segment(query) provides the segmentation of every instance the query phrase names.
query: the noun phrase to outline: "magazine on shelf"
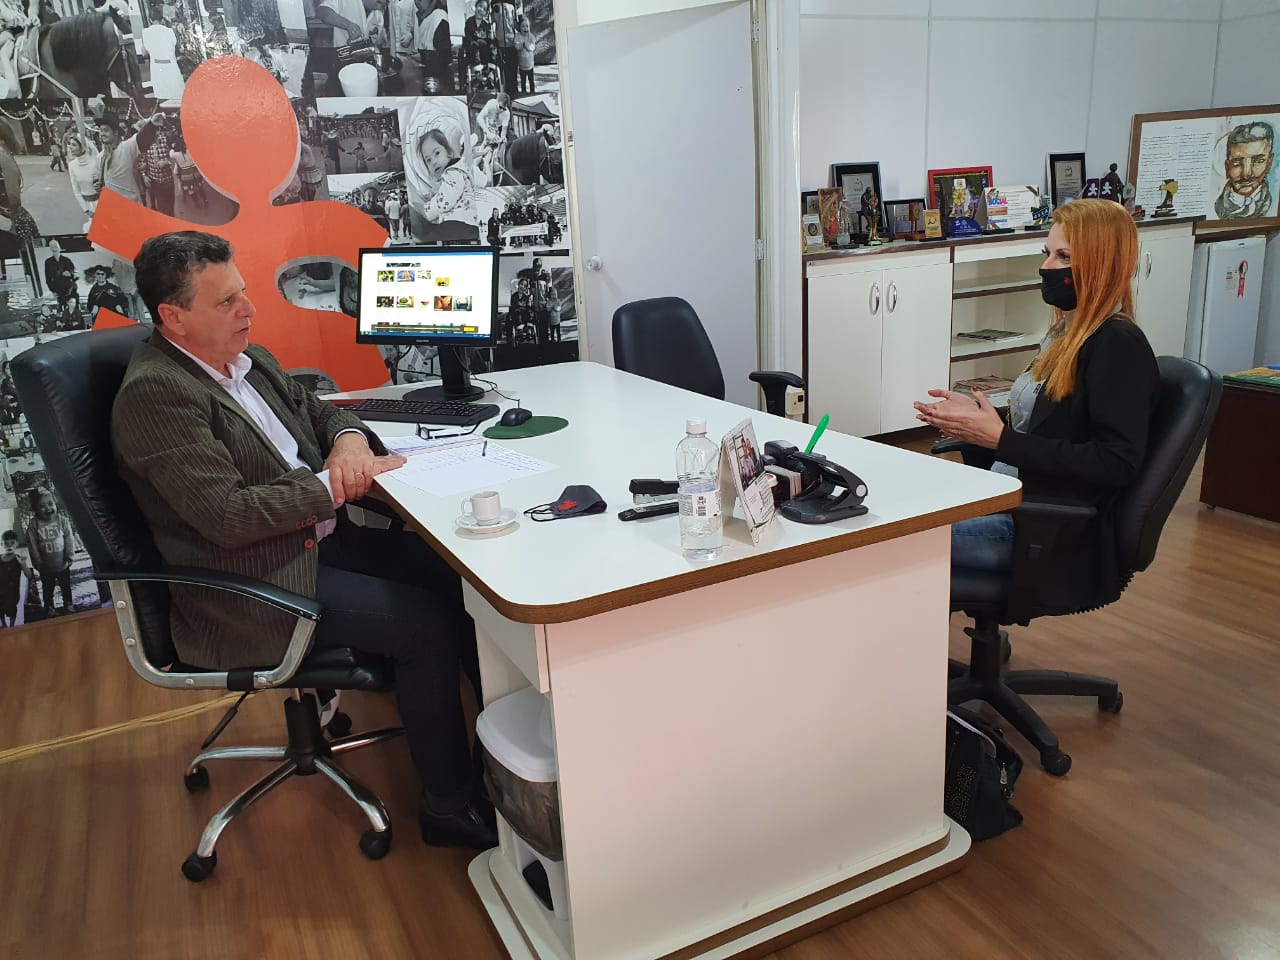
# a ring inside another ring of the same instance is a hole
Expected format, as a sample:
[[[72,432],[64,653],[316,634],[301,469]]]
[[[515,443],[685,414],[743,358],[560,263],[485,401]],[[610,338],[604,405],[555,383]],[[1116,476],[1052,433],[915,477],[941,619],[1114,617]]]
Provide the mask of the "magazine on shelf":
[[[956,333],[958,337],[986,341],[995,341],[1020,338],[1024,336],[1024,332],[989,328],[984,328],[979,330]]]
[[[1007,406],[1013,382],[1005,377],[990,375],[959,380],[954,383],[952,389],[957,392],[970,393],[974,390],[981,390],[992,405],[998,407]]]

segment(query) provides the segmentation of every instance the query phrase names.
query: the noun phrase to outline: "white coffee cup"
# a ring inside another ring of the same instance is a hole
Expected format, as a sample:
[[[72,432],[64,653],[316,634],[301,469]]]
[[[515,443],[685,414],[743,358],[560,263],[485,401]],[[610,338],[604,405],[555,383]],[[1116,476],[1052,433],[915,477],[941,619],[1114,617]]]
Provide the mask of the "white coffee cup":
[[[489,525],[499,522],[502,511],[499,492],[491,490],[479,492],[461,501],[461,511],[464,516],[472,516],[477,525]]]

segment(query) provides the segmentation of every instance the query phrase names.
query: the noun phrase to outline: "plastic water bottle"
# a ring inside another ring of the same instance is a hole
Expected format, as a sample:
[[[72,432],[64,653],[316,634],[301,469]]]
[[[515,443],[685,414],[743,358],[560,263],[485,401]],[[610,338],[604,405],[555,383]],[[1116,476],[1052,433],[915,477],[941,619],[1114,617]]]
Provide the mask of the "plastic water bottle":
[[[687,434],[676,447],[676,465],[678,484],[681,547],[687,559],[700,561],[715,559],[722,551],[723,533],[718,472],[720,456],[719,445],[707,438],[705,419],[688,419],[686,426]]]

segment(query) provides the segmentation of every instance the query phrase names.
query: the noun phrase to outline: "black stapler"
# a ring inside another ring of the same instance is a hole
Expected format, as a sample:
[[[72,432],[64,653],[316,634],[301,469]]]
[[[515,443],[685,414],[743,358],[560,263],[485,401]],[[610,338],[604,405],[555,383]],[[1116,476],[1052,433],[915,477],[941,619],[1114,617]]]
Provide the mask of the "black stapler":
[[[628,521],[678,513],[679,509],[678,496],[678,482],[656,479],[634,479],[630,482],[629,490],[633,498],[634,507],[622,511],[617,515],[621,521]]]
[[[795,446],[782,441],[768,441],[765,445],[766,465],[771,463],[801,475],[800,492],[780,502],[777,509],[782,516],[800,523],[822,524],[866,514],[868,509],[863,502],[867,494],[867,488],[864,482],[850,470],[817,453],[805,453]]]

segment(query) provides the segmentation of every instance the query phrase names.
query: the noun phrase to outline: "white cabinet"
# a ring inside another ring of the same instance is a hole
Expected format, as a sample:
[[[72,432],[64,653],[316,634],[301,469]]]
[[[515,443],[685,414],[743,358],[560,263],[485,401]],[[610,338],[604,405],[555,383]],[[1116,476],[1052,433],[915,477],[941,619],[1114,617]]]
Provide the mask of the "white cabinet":
[[[1151,227],[1140,231],[1139,257],[1134,285],[1136,318],[1157,356],[1167,355],[1181,356],[1184,348],[1189,300],[1194,242],[1191,224],[1179,224],[1167,227]]]
[[[832,428],[861,437],[917,426],[912,401],[924,397],[928,389],[947,385],[950,333],[951,269],[947,250],[927,253],[855,258],[810,263],[807,276],[809,328],[807,394],[810,421],[829,413]]]
[[[810,423],[829,413],[833,429],[859,437],[919,427],[912,404],[934,387],[948,387],[959,379],[980,376],[1016,377],[1036,353],[1051,315],[1039,292],[1044,235],[1016,233],[1000,239],[984,237],[913,250],[907,241],[839,256],[821,255],[806,259],[806,346],[807,406]],[[1136,317],[1157,355],[1181,355],[1185,338],[1194,236],[1192,223],[1146,222],[1139,224],[1139,260],[1134,280]],[[974,340],[960,335],[988,329],[1002,331],[995,339]]]

